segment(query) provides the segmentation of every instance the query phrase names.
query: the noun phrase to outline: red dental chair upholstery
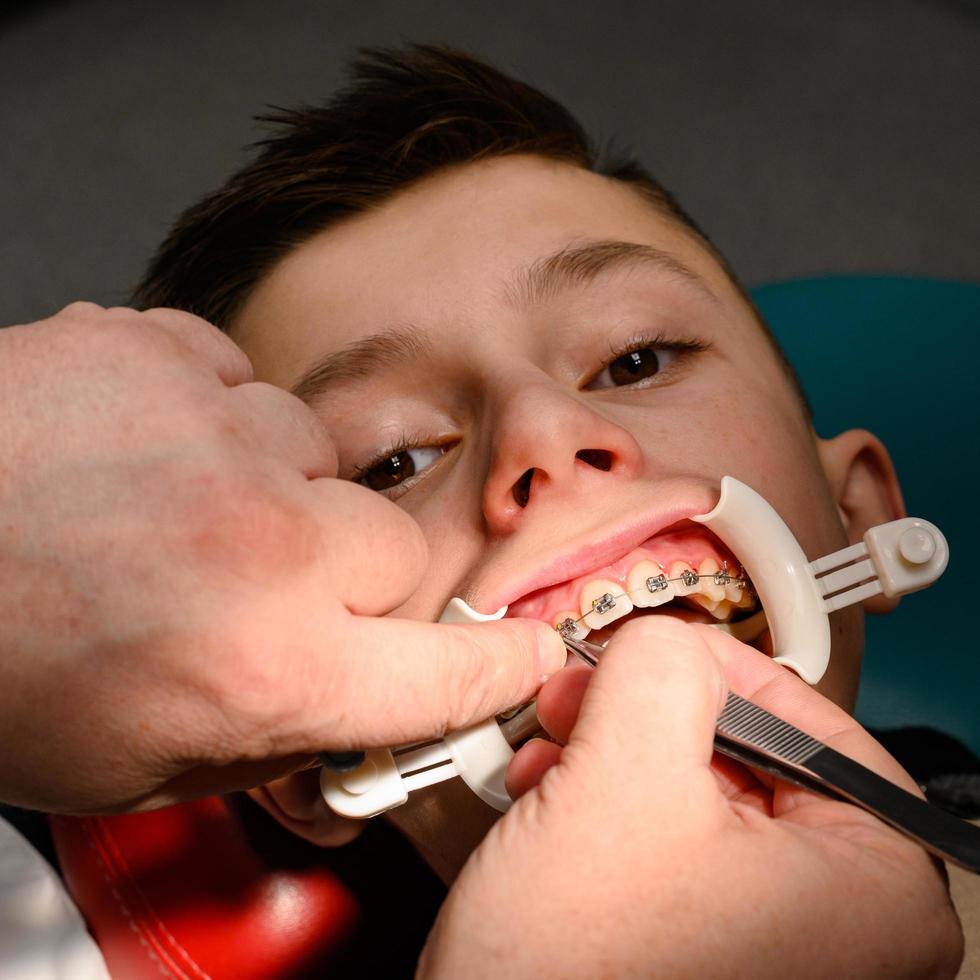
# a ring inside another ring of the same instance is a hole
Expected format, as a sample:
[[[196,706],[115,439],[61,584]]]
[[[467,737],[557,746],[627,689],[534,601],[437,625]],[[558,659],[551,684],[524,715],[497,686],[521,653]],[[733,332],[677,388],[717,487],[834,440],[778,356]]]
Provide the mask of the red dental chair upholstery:
[[[192,980],[273,980],[312,977],[410,976],[443,894],[442,886],[394,830],[376,821],[357,842],[339,850],[320,849],[290,835],[246,798],[213,797],[151,813],[104,817],[51,817],[50,824],[65,883],[101,950],[111,976],[123,980],[168,977]]]

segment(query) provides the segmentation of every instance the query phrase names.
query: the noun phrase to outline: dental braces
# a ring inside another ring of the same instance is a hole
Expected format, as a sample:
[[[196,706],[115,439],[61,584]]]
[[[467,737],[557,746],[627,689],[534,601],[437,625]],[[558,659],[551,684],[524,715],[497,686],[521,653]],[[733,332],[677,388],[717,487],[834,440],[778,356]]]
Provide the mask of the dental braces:
[[[755,593],[750,581],[743,571],[737,575],[732,575],[728,570],[727,560],[723,560],[721,569],[715,572],[702,575],[690,569],[683,570],[679,577],[669,578],[664,574],[648,577],[642,587],[616,594],[606,592],[592,601],[592,609],[575,620],[569,616],[556,625],[555,629],[566,639],[574,638],[578,628],[591,613],[603,614],[615,608],[617,600],[646,591],[652,594],[665,591],[671,583],[681,582],[685,587],[693,587],[698,585],[703,578],[711,579],[716,586],[724,586],[733,584],[738,588]]]

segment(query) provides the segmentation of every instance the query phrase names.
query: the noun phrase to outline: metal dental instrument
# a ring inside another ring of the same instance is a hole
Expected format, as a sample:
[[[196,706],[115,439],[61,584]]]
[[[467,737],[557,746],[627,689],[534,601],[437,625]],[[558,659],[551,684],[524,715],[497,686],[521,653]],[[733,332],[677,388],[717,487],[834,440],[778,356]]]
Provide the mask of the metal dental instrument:
[[[714,747],[719,753],[796,785],[862,807],[920,845],[935,856],[980,875],[980,827],[975,826],[915,796],[751,702],[730,692],[716,726]],[[564,637],[566,648],[594,668],[604,649],[596,644]]]

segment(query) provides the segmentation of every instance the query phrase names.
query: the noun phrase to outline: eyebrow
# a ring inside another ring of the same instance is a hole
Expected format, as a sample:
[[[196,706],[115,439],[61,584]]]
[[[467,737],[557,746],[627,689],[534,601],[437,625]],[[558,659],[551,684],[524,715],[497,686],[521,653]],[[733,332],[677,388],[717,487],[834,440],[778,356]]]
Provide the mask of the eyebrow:
[[[590,283],[601,274],[633,266],[647,266],[692,285],[715,303],[718,299],[700,276],[669,253],[645,244],[612,240],[593,240],[567,246],[534,262],[516,275],[507,288],[510,300],[519,307],[532,307],[540,304],[569,288]]]
[[[673,256],[652,246],[637,243],[611,240],[593,240],[564,247],[535,261],[517,273],[505,286],[505,294],[511,303],[521,308],[531,308],[553,298],[566,289],[590,283],[604,273],[634,266],[646,266],[690,284],[714,303],[718,299],[700,276]],[[434,356],[434,348],[430,339],[416,327],[409,325],[384,330],[353,342],[320,358],[291,388],[292,394],[309,403],[333,385],[366,377],[384,367],[420,361]]]
[[[332,385],[365,377],[381,368],[409,361],[417,361],[433,356],[433,346],[430,340],[414,325],[388,329],[353,342],[337,351],[328,354],[318,360],[291,389],[291,393],[308,403]]]

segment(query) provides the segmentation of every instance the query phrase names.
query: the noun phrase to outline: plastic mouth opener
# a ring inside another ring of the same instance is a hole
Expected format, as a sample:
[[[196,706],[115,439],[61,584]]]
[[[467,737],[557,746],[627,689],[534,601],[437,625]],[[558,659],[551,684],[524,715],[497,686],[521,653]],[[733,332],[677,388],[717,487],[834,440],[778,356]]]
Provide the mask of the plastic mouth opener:
[[[810,562],[786,524],[761,494],[728,475],[722,480],[719,502],[710,512],[691,518],[709,528],[738,558],[759,596],[771,634],[775,661],[790,668],[810,684],[816,684],[827,670],[831,647],[829,613],[879,594],[896,597],[921,589],[937,580],[948,563],[948,546],[942,533],[931,522],[909,517],[869,529],[861,542]],[[372,817],[407,801],[409,792],[458,776],[486,803],[504,813],[512,803],[503,782],[513,750],[501,725],[493,718],[466,729],[449,733],[441,740],[369,751],[357,767],[341,772],[326,767],[321,770],[320,788],[327,805],[340,815],[355,818]],[[507,606],[491,614],[480,614],[460,598],[452,598],[439,620],[444,623],[474,623],[500,619],[507,613]]]

